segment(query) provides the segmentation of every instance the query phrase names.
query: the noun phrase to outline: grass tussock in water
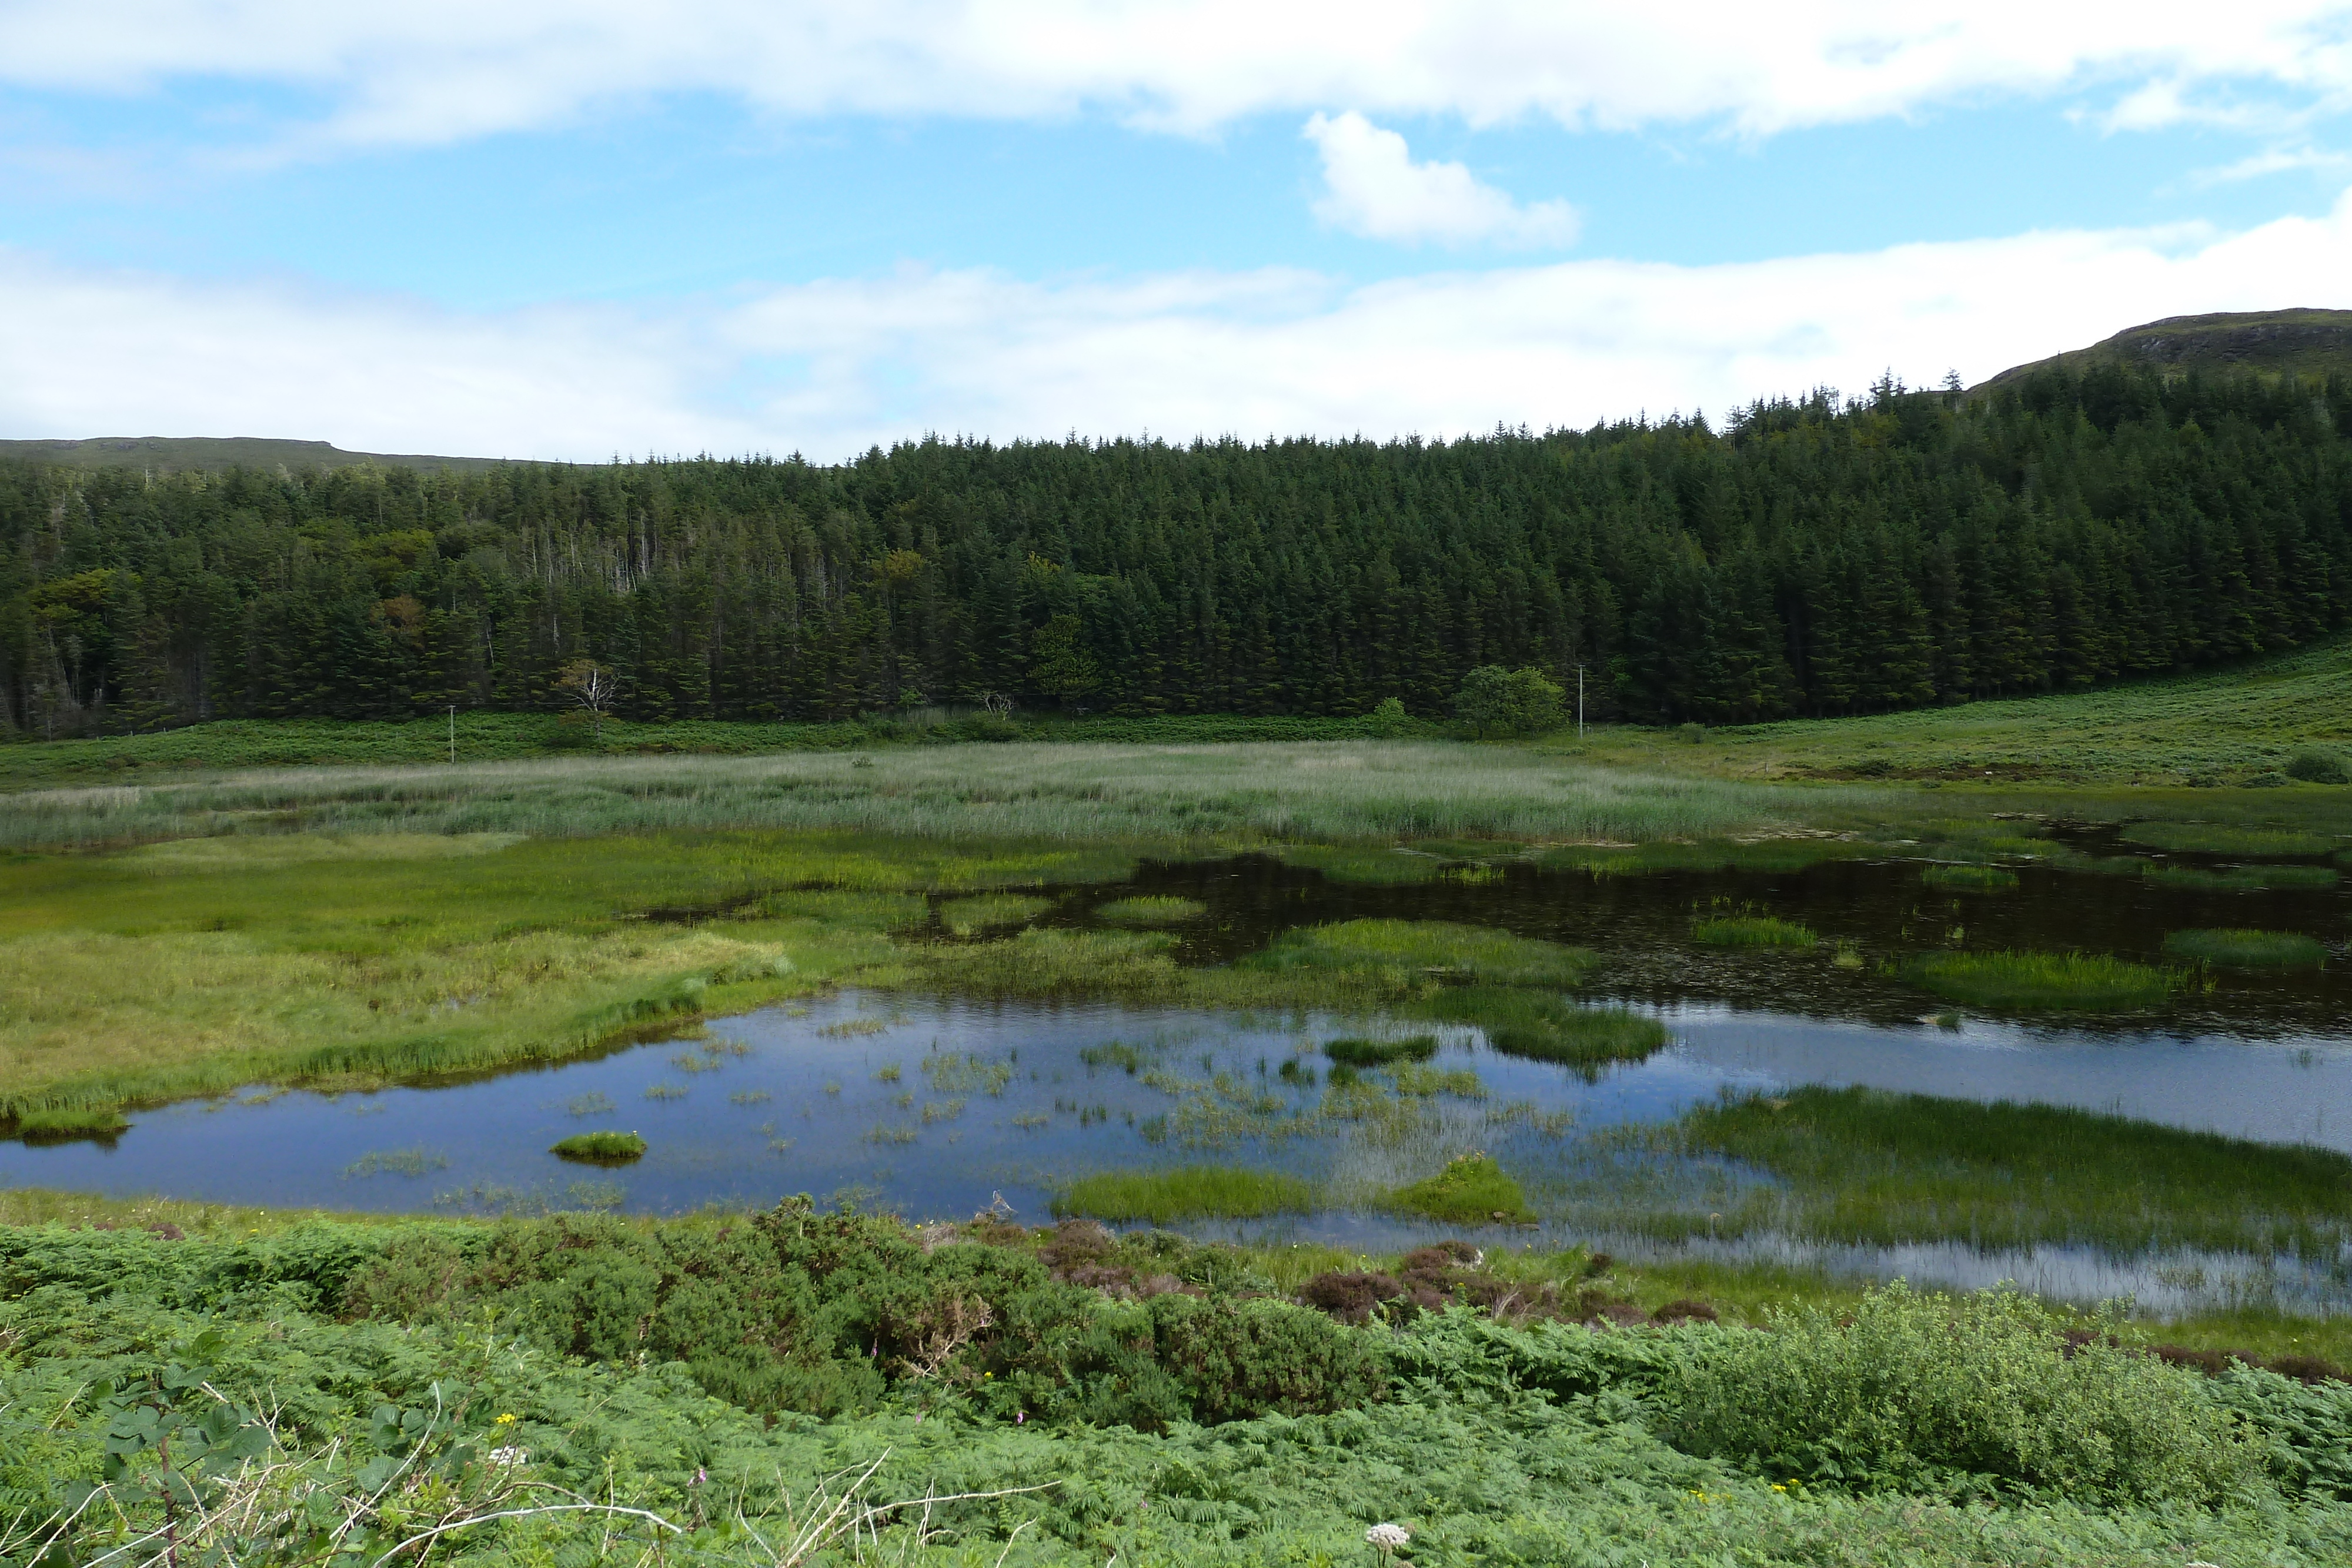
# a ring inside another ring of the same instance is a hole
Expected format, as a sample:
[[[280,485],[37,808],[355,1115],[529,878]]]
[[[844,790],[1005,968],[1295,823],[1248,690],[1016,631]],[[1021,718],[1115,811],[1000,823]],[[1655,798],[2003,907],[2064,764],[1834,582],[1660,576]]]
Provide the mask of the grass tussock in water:
[[[1284,863],[1315,870],[1330,882],[1365,885],[1410,885],[1435,880],[1447,869],[1442,861],[1392,848],[1317,845],[1283,845],[1276,852]]]
[[[1660,841],[1637,844],[1585,844],[1557,846],[1539,852],[1535,862],[1547,869],[1584,871],[1596,876],[1633,876],[1674,873],[1790,873],[1829,862],[1864,857],[1875,852],[1875,846],[1824,835],[1807,834],[1742,841],[1717,840],[1696,842]]]
[[[1443,990],[1415,1005],[1412,1010],[1433,1020],[1475,1025],[1482,1030],[1490,1047],[1503,1054],[1570,1065],[1591,1074],[1610,1062],[1643,1061],[1668,1043],[1670,1035],[1657,1018],[1620,1008],[1583,1006],[1545,991],[1499,987],[1464,987]]]
[[[1916,957],[1902,968],[1903,977],[1937,995],[1984,1009],[2114,1011],[2162,1007],[2187,978],[2179,972],[2105,956],[2021,952],[1940,952]]]
[[[1471,1154],[1452,1158],[1442,1170],[1423,1180],[1392,1189],[1381,1200],[1382,1207],[1449,1223],[1468,1225],[1534,1223],[1536,1217],[1528,1207],[1522,1186],[1485,1154]]]
[[[1762,1167],[1790,1185],[1793,1207],[1765,1202],[1747,1221],[1791,1227],[1819,1239],[1881,1245],[1960,1239],[1985,1249],[2063,1242],[2090,1245],[2124,1257],[2178,1246],[2329,1257],[2352,1239],[2352,1157],[2315,1147],[2263,1144],[2068,1108],[1814,1087],[1774,1096],[1741,1096],[1694,1108],[1670,1134],[1685,1151],[1730,1156]]]
[[[1273,972],[1316,970],[1379,975],[1399,988],[1439,977],[1510,986],[1574,987],[1581,983],[1599,961],[1591,952],[1516,936],[1494,928],[1438,922],[1364,919],[1286,931],[1267,950],[1244,961],[1244,967]]]
[[[2141,873],[2152,884],[2177,889],[2205,892],[2250,892],[2330,888],[2340,879],[2331,867],[2308,865],[2245,865],[2212,869],[2190,866],[2144,862]]]
[[[551,1145],[550,1152],[563,1159],[575,1162],[608,1166],[625,1165],[641,1158],[648,1149],[646,1140],[636,1133],[604,1130],[570,1135]]]
[[[937,908],[940,925],[954,936],[969,937],[986,930],[1023,925],[1053,907],[1052,899],[1012,894],[975,894],[942,902]]]
[[[1811,948],[1820,939],[1808,926],[1775,917],[1745,915],[1703,918],[1695,922],[1692,930],[1693,939],[1704,946],[1740,948]]]
[[[1176,895],[1156,894],[1118,899],[1095,907],[1095,918],[1115,925],[1132,926],[1152,926],[1182,924],[1201,917],[1207,913],[1207,905],[1198,901]]]
[[[1196,1218],[1243,1219],[1287,1213],[1308,1213],[1327,1205],[1323,1192],[1314,1183],[1278,1171],[1196,1164],[1165,1170],[1104,1172],[1078,1178],[1055,1195],[1052,1210],[1058,1216],[1078,1215],[1115,1222],[1145,1222],[1160,1226]]]
[[[2016,889],[2020,884],[2016,873],[1996,866],[1971,864],[1938,864],[1927,867],[1922,873],[1922,883],[1932,888],[1968,891],[2008,891]]]
[[[2341,848],[2341,841],[2328,834],[2303,830],[2189,821],[2144,821],[2126,826],[2120,834],[2126,841],[2168,852],[2252,856],[2321,856]]]
[[[128,1130],[130,1124],[119,1110],[109,1107],[93,1108],[69,1107],[29,1110],[17,1114],[9,1124],[14,1134],[31,1144],[59,1142],[86,1138],[110,1139]]]
[[[1402,1061],[1427,1061],[1436,1054],[1439,1042],[1434,1035],[1418,1035],[1410,1037],[1376,1039],[1355,1037],[1334,1039],[1322,1042],[1321,1051],[1330,1061],[1360,1068],[1383,1066]]]
[[[2223,968],[2244,969],[2287,968],[2314,968],[2324,965],[2329,954],[2326,945],[2304,934],[2247,929],[2200,929],[2175,932],[2167,936],[2163,948],[2168,956]]]

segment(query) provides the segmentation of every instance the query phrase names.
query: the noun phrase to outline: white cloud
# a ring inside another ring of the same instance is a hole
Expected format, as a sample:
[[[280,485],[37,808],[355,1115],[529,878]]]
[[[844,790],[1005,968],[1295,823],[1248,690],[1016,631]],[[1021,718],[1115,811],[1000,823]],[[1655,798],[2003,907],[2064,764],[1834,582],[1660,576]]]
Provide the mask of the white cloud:
[[[2284,172],[2306,172],[2321,174],[2336,174],[2352,165],[2352,154],[2304,145],[2270,148],[2224,166],[2193,172],[2186,183],[2200,188],[2255,179]]]
[[[1374,126],[1360,114],[1350,110],[1335,118],[1318,113],[1307,120],[1303,133],[1318,147],[1327,190],[1313,205],[1322,221],[1358,235],[1408,244],[1433,241],[1447,245],[1489,243],[1515,248],[1563,247],[1574,242],[1579,223],[1566,202],[1552,200],[1520,206],[1507,193],[1480,183],[1461,162],[1412,162],[1402,134]]]
[[[2284,218],[2242,233],[2072,231],[1696,267],[1599,260],[1415,277],[1352,288],[1301,272],[1196,273],[1037,284],[982,271],[903,272],[630,312],[601,306],[466,316],[402,300],[87,271],[0,249],[0,301],[13,327],[0,340],[0,427],[21,435],[239,434],[325,437],[351,448],[602,459],[613,452],[801,450],[827,460],[925,430],[1013,437],[1086,434],[1454,434],[1734,405],[1823,382],[1857,390],[1887,366],[1919,382],[1956,367],[1968,381],[2156,318],[2211,310],[2352,304],[2352,193],[2323,218]]]
[[[1580,127],[1720,120],[1749,134],[1894,115],[1995,94],[2110,89],[2125,100],[2113,123],[2145,127],[2208,113],[2233,91],[2342,105],[2352,98],[2352,5],[2346,0],[2241,0],[2226,7],[2165,0],[2049,5],[2041,0],[1824,0],[1781,7],[1715,0],[1641,8],[1612,0],[410,0],[390,6],[289,0],[0,0],[0,80],[43,89],[131,90],[176,78],[290,84],[329,106],[314,134],[331,144],[433,143],[562,121],[642,95],[709,90],[793,117],[830,113],[1041,116],[1097,107],[1145,122],[1199,131],[1246,115],[1352,105],[1373,114],[1452,114],[1478,125],[1534,113]]]

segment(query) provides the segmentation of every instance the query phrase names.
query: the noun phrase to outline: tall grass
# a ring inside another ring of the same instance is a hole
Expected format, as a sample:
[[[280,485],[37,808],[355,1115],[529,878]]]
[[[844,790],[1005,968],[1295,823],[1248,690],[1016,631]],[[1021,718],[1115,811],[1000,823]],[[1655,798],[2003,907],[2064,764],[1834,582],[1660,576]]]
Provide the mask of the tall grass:
[[[1906,977],[1945,998],[1981,1008],[2022,1010],[2106,1011],[2161,1007],[2185,981],[2180,973],[2104,956],[2022,952],[1938,952],[1913,959],[1902,971]]]
[[[1515,749],[1452,743],[1363,741],[1188,746],[1036,745],[892,749],[863,754],[793,753],[751,758],[690,756],[570,758],[402,768],[327,768],[240,774],[215,779],[36,790],[0,797],[0,848],[81,844],[299,828],[338,831],[518,832],[541,837],[711,829],[811,829],[892,833],[938,839],[1076,839],[1182,844],[1290,841],[1347,844],[1409,837],[1649,840],[1752,831],[1781,821],[1785,806],[1769,787],[1589,767]]]

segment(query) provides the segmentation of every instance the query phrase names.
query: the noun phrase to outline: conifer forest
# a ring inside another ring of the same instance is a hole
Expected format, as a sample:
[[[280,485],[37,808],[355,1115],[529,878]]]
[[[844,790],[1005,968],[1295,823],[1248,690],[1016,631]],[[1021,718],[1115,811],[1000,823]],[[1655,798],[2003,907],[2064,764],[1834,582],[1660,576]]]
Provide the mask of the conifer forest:
[[[2352,383],[2104,367],[2044,369],[1990,392],[1908,390],[1888,378],[1854,401],[1830,392],[1752,405],[1718,426],[1699,415],[1446,441],[911,442],[837,465],[772,457],[508,465],[466,474],[383,467],[168,475],[0,465],[0,724],[44,738],[165,727],[217,717],[394,717],[461,709],[547,709],[563,670],[588,659],[611,674],[614,713],[631,719],[818,719],[979,701],[1092,714],[1355,715],[1394,696],[1416,716],[1441,713],[1474,667],[1532,667],[1585,686],[1594,717],[1716,724],[1877,712],[2084,687],[2309,645],[2352,618]]]

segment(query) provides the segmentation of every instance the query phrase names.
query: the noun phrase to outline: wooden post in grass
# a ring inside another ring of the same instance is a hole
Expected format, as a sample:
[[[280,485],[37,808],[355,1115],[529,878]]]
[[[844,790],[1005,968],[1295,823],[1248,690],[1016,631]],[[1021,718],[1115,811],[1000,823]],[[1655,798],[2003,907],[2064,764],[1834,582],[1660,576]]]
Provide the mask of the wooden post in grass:
[[[454,764],[457,759],[457,747],[455,732],[455,705],[451,704],[449,708],[448,757],[450,763]]]

